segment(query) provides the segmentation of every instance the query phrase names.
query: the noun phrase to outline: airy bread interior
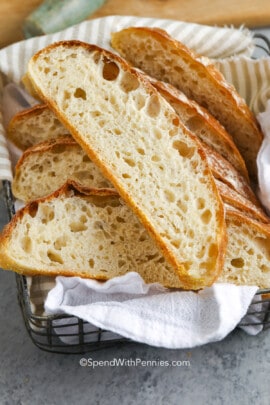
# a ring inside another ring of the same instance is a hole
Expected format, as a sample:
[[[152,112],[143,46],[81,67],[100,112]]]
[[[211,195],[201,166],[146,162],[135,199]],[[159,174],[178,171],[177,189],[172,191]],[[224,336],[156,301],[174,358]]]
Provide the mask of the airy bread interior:
[[[136,27],[131,27],[112,34],[112,47],[131,63],[155,78],[170,83],[185,93],[189,98],[193,99],[208,110],[214,117],[218,119],[221,123],[232,136],[246,162],[249,171],[253,178],[256,178],[257,169],[256,162],[256,157],[262,141],[262,136],[255,119],[245,102],[237,93],[233,87],[227,83],[222,75],[210,62],[207,58],[198,57],[181,43],[173,39],[164,31],[158,28]]]
[[[80,144],[139,217],[179,276],[184,287],[195,289],[212,284],[222,269],[225,244],[225,232],[224,209],[205,156],[199,142],[181,124],[173,109],[143,77],[123,60],[111,53],[94,46],[75,41],[65,41],[48,47],[38,53],[30,60],[28,72],[40,97],[50,106]]]

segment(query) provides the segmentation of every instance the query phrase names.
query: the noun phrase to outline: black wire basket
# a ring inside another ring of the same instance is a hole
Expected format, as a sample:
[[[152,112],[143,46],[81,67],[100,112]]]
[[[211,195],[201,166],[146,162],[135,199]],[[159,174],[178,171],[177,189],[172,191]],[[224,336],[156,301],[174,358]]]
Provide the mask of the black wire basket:
[[[115,345],[129,342],[129,340],[120,336],[94,326],[74,316],[62,315],[53,316],[41,315],[36,315],[33,311],[26,277],[18,274],[16,276],[18,299],[26,328],[34,344],[41,349],[50,352],[72,354],[84,353]],[[270,328],[270,289],[265,289],[257,292],[248,310],[247,314],[238,326],[247,328],[250,327],[258,327],[262,330]],[[254,33],[254,39],[257,54],[270,55],[270,42],[268,38],[259,33]],[[11,189],[11,185],[9,181],[3,181],[3,190],[10,220],[15,213],[14,201]],[[255,54],[255,58],[259,57]]]
[[[22,275],[16,274],[16,278],[18,299],[25,325],[31,339],[36,346],[43,350],[56,353],[76,354],[80,353],[84,353],[120,344],[129,342],[129,340],[120,336],[94,326],[74,316],[62,315],[38,315],[34,313],[31,301],[29,288],[26,277]],[[238,326],[245,327],[259,327],[264,330],[270,327],[270,289],[257,291],[253,302],[252,302],[244,319],[240,322]],[[9,181],[3,181],[3,190],[10,220],[15,212],[13,196],[12,197],[11,185]]]

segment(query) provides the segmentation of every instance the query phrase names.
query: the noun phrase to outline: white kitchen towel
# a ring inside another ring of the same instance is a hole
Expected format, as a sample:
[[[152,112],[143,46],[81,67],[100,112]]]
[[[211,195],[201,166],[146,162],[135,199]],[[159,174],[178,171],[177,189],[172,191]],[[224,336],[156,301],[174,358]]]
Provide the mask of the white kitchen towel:
[[[199,292],[171,291],[157,284],[146,284],[137,273],[133,272],[121,277],[117,277],[106,282],[85,279],[60,277],[56,277],[56,285],[49,293],[45,303],[45,311],[49,314],[67,314],[76,316],[100,328],[110,331],[127,338],[154,346],[176,349],[183,348],[189,348],[221,340],[233,330],[244,316],[257,290],[257,287],[237,286],[226,284],[216,284]],[[67,343],[71,343],[67,338]]]

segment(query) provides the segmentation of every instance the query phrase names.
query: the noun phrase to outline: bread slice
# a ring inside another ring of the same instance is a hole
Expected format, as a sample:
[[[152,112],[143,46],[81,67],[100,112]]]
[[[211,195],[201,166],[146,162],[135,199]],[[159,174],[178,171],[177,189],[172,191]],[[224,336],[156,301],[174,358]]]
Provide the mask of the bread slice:
[[[19,160],[15,168],[14,178],[12,184],[13,195],[20,200],[28,202],[35,199],[48,195],[59,188],[68,180],[73,180],[82,186],[97,188],[112,188],[111,184],[101,173],[97,166],[93,163],[75,140],[70,136],[61,137],[40,143],[26,150]]]
[[[0,267],[28,275],[75,276],[105,280],[134,271],[138,272],[147,283],[157,282],[171,288],[182,288],[182,282],[160,253],[155,244],[137,218],[114,190],[105,189],[92,189],[84,188],[73,182],[65,185],[51,195],[30,203],[18,212],[4,229],[0,239]],[[270,227],[253,220],[228,207],[226,214],[227,227],[229,235],[224,268],[217,282],[227,282],[242,285],[257,285],[261,288],[269,288],[270,280]],[[206,257],[208,254],[206,244],[201,251],[201,255]]]
[[[112,34],[111,44],[114,49],[135,66],[141,69],[154,78],[170,83],[185,93],[189,98],[193,99],[208,110],[225,128],[231,135],[245,160],[250,173],[255,179],[257,173],[256,158],[263,138],[253,115],[244,101],[237,93],[234,87],[226,82],[222,75],[210,62],[207,58],[199,57],[181,43],[175,40],[164,31],[158,28],[136,27],[131,27]]]
[[[168,83],[163,82],[150,78],[151,84],[155,86],[160,93],[173,107],[187,128],[205,143],[211,147],[233,165],[236,170],[240,172],[243,177],[249,182],[248,172],[244,161],[239,151],[230,136],[222,125],[204,108],[194,101],[187,98],[184,93]]]
[[[43,104],[44,105],[38,105],[18,113],[11,119],[7,129],[7,136],[16,146],[22,150],[24,150],[40,142],[68,134],[68,130],[64,127],[53,113],[49,110],[47,106]]]
[[[251,217],[251,218],[263,223],[270,224],[270,219],[261,207],[252,203],[252,202],[235,191],[230,187],[226,184],[219,180],[215,179],[218,189],[223,200],[225,204],[229,204],[231,206],[230,209],[233,207],[243,212],[247,216]]]
[[[54,276],[58,275],[75,276],[105,280],[134,271],[138,272],[146,282],[158,282],[169,287],[180,288],[182,284],[170,265],[166,263],[164,258],[140,222],[115,191],[106,189],[93,189],[83,188],[75,183],[68,183],[51,195],[32,202],[16,213],[12,220],[5,228],[0,239],[0,267],[28,275],[43,275]]]
[[[270,226],[259,222],[249,218],[241,212],[228,208],[226,211],[226,219],[228,235],[228,242],[224,268],[222,273],[217,282],[231,283],[238,285],[257,285],[260,289],[269,288],[270,282]]]
[[[76,41],[64,41],[52,45],[37,53],[29,62],[28,73],[38,93],[70,131],[73,136],[119,192],[122,197],[138,216],[180,278],[184,288],[197,289],[212,284],[222,269],[226,239],[224,208],[215,184],[204,153],[197,139],[182,124],[172,108],[159,94],[155,88],[121,58],[96,46]],[[199,252],[207,246],[207,255],[202,258]]]

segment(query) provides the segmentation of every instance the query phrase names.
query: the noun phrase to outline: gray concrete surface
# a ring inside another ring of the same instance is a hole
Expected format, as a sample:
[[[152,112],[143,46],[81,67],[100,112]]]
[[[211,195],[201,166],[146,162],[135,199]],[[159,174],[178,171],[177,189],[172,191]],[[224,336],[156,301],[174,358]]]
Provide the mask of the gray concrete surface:
[[[102,350],[82,355],[63,355],[44,352],[34,346],[26,332],[17,302],[15,280],[14,274],[0,270],[0,405],[60,405],[79,404],[122,405],[145,404],[167,405],[182,404],[246,405],[251,404],[270,405],[270,386],[269,382],[270,360],[270,329],[255,337],[251,337],[237,329],[223,341],[190,350],[168,350],[148,347],[134,343]],[[118,359],[165,360],[189,361],[189,366],[175,367],[126,366],[120,367],[83,367],[79,365],[80,358],[87,358],[90,365],[92,360],[100,361]],[[0,199],[0,228],[7,220],[6,211],[2,199]],[[269,34],[269,30],[259,30],[264,33]]]

